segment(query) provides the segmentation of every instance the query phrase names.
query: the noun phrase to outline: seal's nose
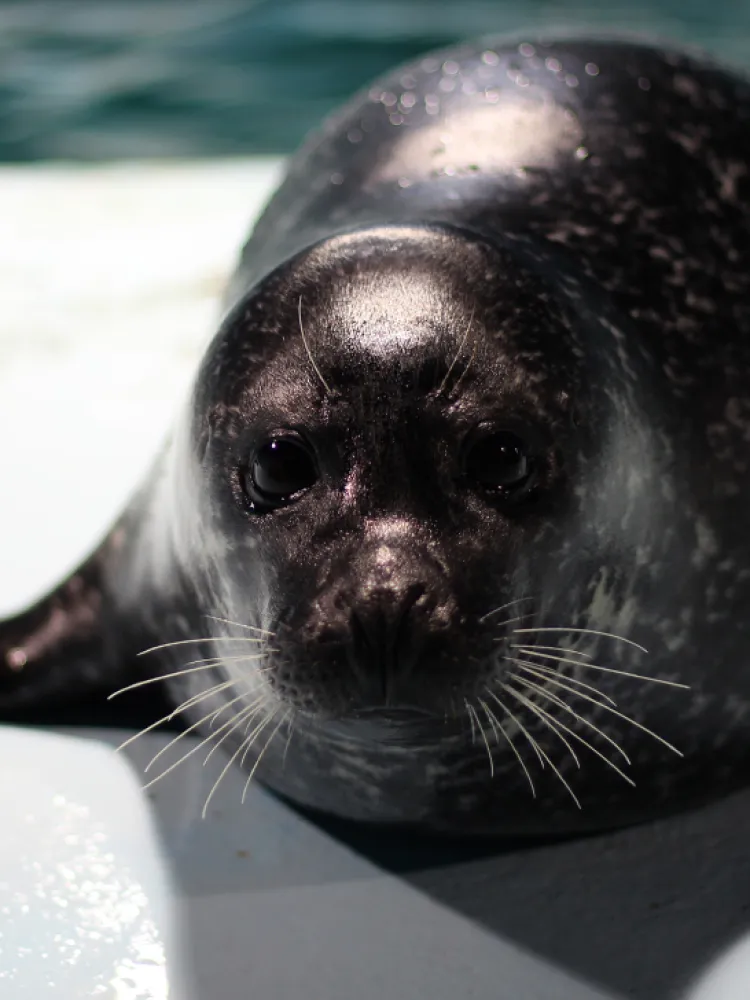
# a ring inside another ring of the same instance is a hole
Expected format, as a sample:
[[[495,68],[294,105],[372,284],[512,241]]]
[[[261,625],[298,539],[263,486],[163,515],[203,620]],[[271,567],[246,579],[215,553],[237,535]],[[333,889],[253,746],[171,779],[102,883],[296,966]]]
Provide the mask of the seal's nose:
[[[403,682],[409,674],[421,646],[418,618],[429,614],[430,603],[426,596],[427,588],[424,583],[415,582],[402,588],[388,588],[370,595],[368,600],[351,609],[350,619],[351,637],[351,666],[360,683],[366,700],[382,705],[391,705],[399,702]]]

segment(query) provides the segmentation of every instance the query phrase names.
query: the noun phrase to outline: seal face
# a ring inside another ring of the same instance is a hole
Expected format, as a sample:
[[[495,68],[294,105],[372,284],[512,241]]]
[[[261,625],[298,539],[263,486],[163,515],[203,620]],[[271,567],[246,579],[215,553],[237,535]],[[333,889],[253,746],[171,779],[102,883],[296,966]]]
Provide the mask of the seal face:
[[[256,623],[275,633],[268,687],[288,707],[333,719],[380,707],[411,709],[443,721],[494,668],[497,628],[478,617],[515,596],[517,557],[526,537],[545,533],[545,512],[562,501],[561,445],[572,435],[569,386],[575,366],[564,317],[540,302],[544,284],[506,254],[455,233],[420,229],[381,229],[326,241],[270,276],[230,325],[219,362],[206,361],[211,371],[199,409],[213,414],[204,461],[206,495],[190,518],[205,521],[213,510],[216,537],[242,538],[253,558],[227,560],[207,601],[226,609],[233,620]],[[533,322],[545,330],[557,329],[557,371],[550,375],[533,343]],[[235,364],[241,351],[263,352],[262,362],[251,370]],[[535,550],[545,559],[542,539]]]
[[[750,91],[745,81],[686,55],[621,42],[483,42],[402,67],[345,108],[302,148],[246,246],[226,298],[226,317],[202,361],[189,403],[156,470],[97,553],[47,600],[0,628],[0,712],[30,718],[57,699],[164,687],[175,711],[253,776],[302,805],[354,819],[464,834],[556,835],[632,822],[709,797],[744,780],[750,748],[744,719],[750,708],[745,605],[750,596],[747,446],[750,425],[747,248]]]

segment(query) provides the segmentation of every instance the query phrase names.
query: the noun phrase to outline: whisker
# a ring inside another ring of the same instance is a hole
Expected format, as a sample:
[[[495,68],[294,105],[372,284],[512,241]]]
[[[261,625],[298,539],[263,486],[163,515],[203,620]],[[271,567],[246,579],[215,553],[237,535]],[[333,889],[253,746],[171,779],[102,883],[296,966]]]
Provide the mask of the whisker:
[[[233,723],[234,719],[230,718],[217,730],[211,733],[193,747],[179,759],[142,787],[148,789],[172,771],[195,753],[202,749],[208,743]],[[210,719],[213,713],[209,713],[203,719],[189,727],[185,732],[178,735],[168,746],[161,749],[152,759],[144,770],[144,774],[148,772],[158,758],[172,745],[176,744],[178,740]],[[222,712],[232,704],[246,695],[242,695],[232,701],[227,703],[216,710],[216,714]]]
[[[470,710],[470,705],[467,699],[464,699],[464,704],[467,710],[467,714],[469,718],[471,727],[471,740],[473,746],[476,741],[476,732],[474,718]]]
[[[247,792],[255,772],[259,765],[263,756],[281,727],[286,718],[289,714],[289,709],[276,726],[260,752],[249,774],[244,787],[240,803],[244,804]],[[273,718],[276,713],[269,717],[269,721]]]
[[[546,658],[559,660],[559,662],[572,663],[578,666],[613,674],[628,677],[653,683],[676,688],[690,690],[690,685],[661,678],[657,678],[649,676],[591,663],[585,663],[561,657],[548,656],[550,654],[545,654]],[[541,656],[544,654],[539,653],[535,653],[533,647],[515,646],[512,648],[520,648],[525,654],[532,655]]]
[[[223,654],[217,654],[186,662],[185,666],[196,664],[203,664],[214,663],[216,664],[257,660],[265,658],[268,654],[281,652],[277,649],[269,647],[261,652],[253,652],[228,656]]]
[[[474,306],[465,332],[454,357],[437,392],[437,396],[441,395],[449,379],[451,373],[460,356],[461,352],[470,332],[475,313],[476,306]]]
[[[591,655],[584,652],[556,646],[551,646],[535,644],[510,644],[510,648],[517,648],[525,651],[532,650],[544,650],[553,652],[558,654],[565,653],[579,657],[591,659]]]
[[[216,637],[201,637],[190,639],[179,640],[147,648],[137,653],[138,656],[143,656],[155,652],[179,646],[199,643],[230,642],[245,642],[263,645],[267,640],[257,637],[233,636],[218,636]]]
[[[615,700],[602,692],[596,687],[564,674],[560,674],[558,670],[541,664],[531,663],[520,659],[506,656],[502,658],[507,661],[517,665],[549,676],[554,679],[562,677],[571,684],[578,686],[591,691],[598,695],[613,705],[616,705]]]
[[[588,719],[577,712],[560,697],[549,691],[546,687],[542,687],[546,697],[553,703],[564,709],[567,713],[578,719],[582,723],[596,732],[606,741],[612,745],[623,757],[627,763],[631,763],[630,759],[620,745],[602,729]],[[581,694],[574,689],[566,686],[564,682],[541,675],[541,678],[545,684],[551,684],[555,687],[559,687],[581,697],[588,697]],[[593,703],[604,709],[609,706],[592,698]],[[540,676],[534,672],[533,668],[525,667],[524,671],[535,676]]]
[[[170,722],[178,714],[212,695],[233,685],[235,681],[226,681],[219,685],[216,685],[191,697],[172,710],[167,714],[159,719],[138,731],[127,739],[116,748],[118,752],[130,745],[141,736],[156,729],[162,724]]]
[[[578,697],[590,702],[622,719],[642,731],[649,735],[670,750],[682,758],[684,754],[663,738],[637,721],[610,706],[598,701],[590,696],[574,690],[570,689],[572,693]],[[557,686],[564,686],[558,681],[549,681]],[[605,733],[601,733],[607,738]]]
[[[128,685],[106,696],[108,701],[126,692],[158,682],[177,677],[195,673],[214,668],[218,664],[214,663],[208,663],[201,665],[186,669],[182,669],[165,675],[160,675],[148,678]]]
[[[559,720],[555,719],[555,723],[584,745],[592,752],[601,759],[630,785],[636,788],[636,783],[608,758],[589,742]],[[535,690],[542,696],[547,697],[548,693],[541,687],[533,683],[516,676],[514,679],[528,688]],[[536,706],[540,711],[545,712],[540,706]]]
[[[243,746],[245,747],[243,755],[240,761],[240,767],[244,769],[245,760],[259,733],[276,713],[274,711],[265,717],[265,718],[248,736],[248,731],[255,721],[255,716],[250,720],[245,728]],[[265,705],[261,707],[261,712],[268,704],[267,700]]]
[[[151,677],[129,685],[118,690],[107,696],[108,701],[126,692],[158,682],[215,668],[226,663],[235,662],[247,662],[264,658],[266,653],[227,657],[214,657],[193,661],[189,661],[185,668],[172,672]],[[270,666],[265,668],[259,668],[256,673],[270,672],[274,667]]]
[[[474,361],[477,350],[477,344],[475,341],[469,360],[453,386],[453,392],[454,396]]]
[[[576,696],[597,705],[606,711],[622,719],[642,731],[656,740],[680,757],[685,755],[670,743],[660,736],[640,723],[630,717],[610,706],[600,702],[590,696],[577,691],[572,691]],[[561,682],[551,682],[557,684]]]
[[[648,650],[634,641],[618,635],[610,633],[588,629],[577,628],[549,627],[538,627],[533,629],[514,629],[514,633],[530,633],[551,632],[585,634],[611,638],[637,648],[644,653],[648,653]]]
[[[471,704],[467,702],[467,709],[471,716],[476,722],[485,745],[490,765],[490,773],[491,777],[494,777],[494,763],[491,750],[484,730],[475,709]]]
[[[208,752],[203,763],[204,767],[216,751],[235,730],[247,719],[248,715],[254,711],[253,706],[251,705],[243,708],[232,718],[233,724],[214,745]],[[209,728],[213,729],[214,718],[209,722]]]
[[[498,629],[508,625],[534,616],[535,612],[530,612],[512,618],[506,619],[495,624]],[[506,637],[500,637],[495,639],[496,642],[506,641]],[[528,631],[534,631],[533,629]]]
[[[294,729],[294,717],[292,712],[289,723],[289,730],[282,758],[282,773],[285,769],[286,760],[292,738],[292,736]]]
[[[539,747],[540,752],[557,776],[572,798],[579,810],[583,807],[567,781],[560,771],[552,761],[543,748]],[[520,701],[519,693],[504,683],[500,686],[509,693],[513,697]]]
[[[478,619],[478,623],[482,623],[494,615],[516,604],[532,600],[534,599],[530,597],[525,597],[518,599],[516,599],[494,609],[484,615]]]
[[[228,680],[217,684],[205,690],[197,692],[196,694],[182,702],[179,709],[182,712],[193,707],[210,696],[216,695],[229,688],[237,686],[235,680]],[[177,712],[174,709],[170,719]]]
[[[303,325],[302,314],[302,307],[303,297],[300,295],[298,303],[298,309],[299,327],[304,347],[314,370],[328,394],[331,395],[332,391],[322,374],[313,357],[306,338]]]
[[[478,698],[478,702],[487,716],[498,744],[501,741],[499,737],[501,733],[506,742],[511,748],[523,771],[528,781],[533,797],[536,798],[536,793],[534,785],[527,767],[513,741],[506,732],[501,722],[497,718],[484,700]]]
[[[225,618],[219,617],[212,615],[204,615],[205,618],[211,620],[222,623],[231,625],[258,633],[273,637],[277,634],[272,631],[254,626],[244,624]]]
[[[209,805],[222,780],[244,748],[244,742],[243,740],[229,759],[216,780],[205,800],[201,815],[202,819],[206,818]],[[261,726],[265,725],[274,715],[268,717],[264,723],[261,723]]]
[[[485,686],[488,695],[495,700],[506,715],[513,721],[529,743],[536,754],[536,755],[543,770],[545,766],[543,753],[536,740],[531,735],[523,724],[518,718],[498,696],[489,687]]]
[[[243,693],[211,711],[178,734],[167,744],[156,753],[144,769],[144,773],[147,773],[158,759],[181,740],[185,736],[194,731],[206,723],[211,727],[216,720],[225,710],[244,698],[247,695]],[[217,734],[211,733],[206,739],[210,739]]]
[[[579,770],[581,766],[578,756],[568,740],[562,733],[558,731],[555,718],[544,709],[534,703],[518,692],[516,692],[521,702],[547,726],[563,743],[571,755]],[[523,680],[512,673],[510,679],[519,681],[523,684]],[[562,725],[561,728],[566,729]]]

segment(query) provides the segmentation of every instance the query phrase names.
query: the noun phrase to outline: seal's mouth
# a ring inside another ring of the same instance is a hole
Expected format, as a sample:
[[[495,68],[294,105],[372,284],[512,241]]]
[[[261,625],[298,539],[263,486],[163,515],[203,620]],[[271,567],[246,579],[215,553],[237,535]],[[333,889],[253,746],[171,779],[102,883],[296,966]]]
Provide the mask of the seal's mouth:
[[[359,709],[351,714],[354,719],[391,721],[396,722],[413,722],[439,718],[435,714],[419,706],[405,705],[383,705],[381,706],[368,706],[367,708]]]
[[[338,720],[332,728],[339,730],[350,738],[382,744],[393,743],[408,745],[419,744],[452,734],[459,727],[458,720],[446,718],[444,714],[439,714],[419,706],[411,705],[375,705],[353,711]]]

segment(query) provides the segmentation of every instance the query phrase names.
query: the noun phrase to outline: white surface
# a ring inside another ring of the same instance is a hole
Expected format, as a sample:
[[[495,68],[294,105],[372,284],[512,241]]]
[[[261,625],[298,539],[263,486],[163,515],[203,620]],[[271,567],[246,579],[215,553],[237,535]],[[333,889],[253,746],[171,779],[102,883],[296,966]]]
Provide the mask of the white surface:
[[[16,609],[59,579],[108,527],[131,491],[136,487],[171,426],[205,343],[215,328],[220,294],[253,220],[276,183],[283,165],[278,159],[159,165],[135,164],[98,168],[0,168],[0,568],[0,615]]]
[[[700,941],[713,966],[695,987],[678,993],[674,987],[686,978],[679,966],[700,960],[688,942],[712,931],[718,904],[729,909],[747,881],[746,836],[750,799],[738,796],[687,819],[541,849],[518,851],[419,873],[415,884],[384,872],[299,817],[255,785],[242,806],[245,775],[234,768],[224,775],[205,820],[199,819],[204,800],[225,766],[218,754],[206,766],[193,738],[183,738],[161,758],[164,769],[184,754],[184,762],[149,793],[156,825],[151,823],[136,775],[170,738],[147,733],[126,750],[134,773],[111,751],[123,734],[101,733],[75,739],[0,728],[0,799],[4,806],[0,835],[0,996],[5,1000],[227,1000],[425,1000],[615,1000],[626,995],[691,1000],[747,1000],[749,979],[747,938],[716,955],[711,943]],[[604,939],[622,961],[643,968],[664,961],[670,970],[670,990],[619,993],[596,987],[545,954],[560,947],[581,922],[593,955]],[[675,879],[683,888],[682,904],[662,917],[667,926],[649,925],[653,903]],[[530,916],[549,938],[547,946],[532,948],[517,932]],[[449,903],[452,882],[471,897],[473,908]],[[634,910],[625,935],[619,909]],[[548,924],[561,896],[561,922]],[[628,886],[628,898],[617,894],[620,881]]]
[[[103,746],[87,741],[11,728],[0,729],[0,800],[3,804],[3,821],[0,825],[0,997],[7,1000],[72,1000],[93,997],[110,1000],[186,1000],[187,994],[179,982],[184,966],[178,939],[177,906],[148,807],[136,776],[122,759]]]

